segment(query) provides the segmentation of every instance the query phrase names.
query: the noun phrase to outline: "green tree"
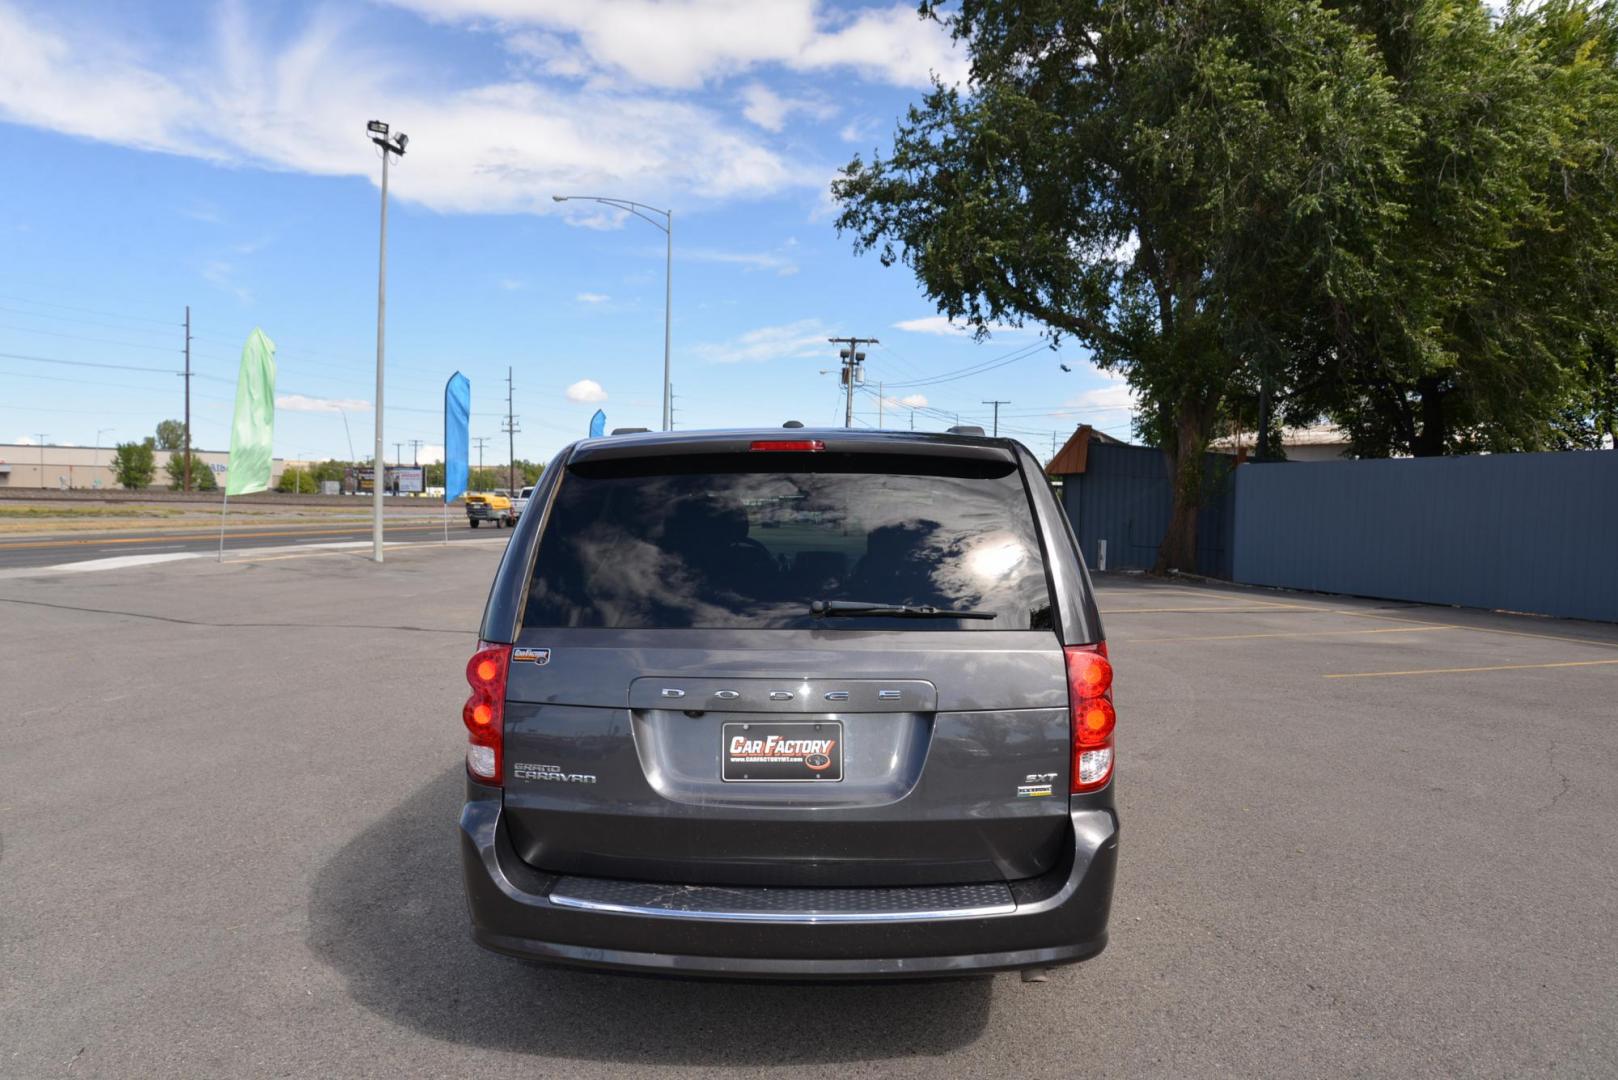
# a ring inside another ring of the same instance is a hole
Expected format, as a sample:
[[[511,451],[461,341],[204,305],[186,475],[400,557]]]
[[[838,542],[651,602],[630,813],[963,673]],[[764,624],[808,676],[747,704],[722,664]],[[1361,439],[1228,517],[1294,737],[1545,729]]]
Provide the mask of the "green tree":
[[[347,471],[350,467],[349,463],[331,459],[313,465],[310,471],[313,479],[317,482],[332,481],[343,482]]]
[[[1403,213],[1379,194],[1400,175],[1407,124],[1371,42],[1332,9],[1299,0],[1047,0],[965,0],[950,14],[929,0],[921,13],[944,19],[972,59],[970,91],[937,86],[899,125],[890,157],[851,161],[832,188],[842,207],[837,226],[889,265],[902,259],[942,311],[985,332],[990,323],[1036,321],[1054,340],[1070,335],[1091,349],[1099,366],[1123,372],[1144,403],[1138,432],[1165,450],[1174,480],[1173,510],[1156,568],[1195,569],[1196,513],[1204,498],[1202,456],[1234,382],[1243,377],[1278,378],[1298,355],[1315,355],[1325,297],[1358,295],[1376,275],[1376,241],[1387,217]]]
[[[282,472],[277,482],[276,491],[300,494],[318,494],[319,486],[310,469],[294,466],[287,466]]]
[[[156,472],[153,439],[148,438],[139,442],[134,441],[116,444],[111,464],[118,483],[124,488],[133,490],[150,486]]]
[[[518,459],[515,463],[519,482],[519,486],[531,486],[536,484],[545,467],[545,462],[535,462],[524,459]]]
[[[185,428],[181,421],[169,419],[158,423],[156,430],[156,444],[158,449],[172,451],[180,450],[184,445]]]
[[[193,452],[190,456],[191,460],[191,488],[196,491],[210,492],[218,489],[217,481],[210,466]],[[186,454],[177,450],[170,453],[164,468],[169,480],[168,486],[172,490],[181,490],[184,486]]]
[[[1328,342],[1318,369],[1299,372],[1292,404],[1297,415],[1327,413],[1348,432],[1361,456],[1542,449],[1569,444],[1567,418],[1587,400],[1605,324],[1618,309],[1618,179],[1611,164],[1618,147],[1618,24],[1609,6],[1566,0],[1510,8],[1498,17],[1475,0],[1367,1],[1340,5],[1345,17],[1375,43],[1408,124],[1401,174],[1383,196],[1406,210],[1386,219],[1374,280],[1353,295],[1331,296],[1318,314]]]

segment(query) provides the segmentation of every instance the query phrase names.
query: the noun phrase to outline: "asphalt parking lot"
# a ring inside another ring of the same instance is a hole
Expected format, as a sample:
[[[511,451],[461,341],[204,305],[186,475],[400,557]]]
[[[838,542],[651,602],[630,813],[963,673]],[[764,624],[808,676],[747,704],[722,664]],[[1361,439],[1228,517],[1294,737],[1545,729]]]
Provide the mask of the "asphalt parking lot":
[[[1118,680],[1123,849],[1109,951],[1032,986],[1011,977],[909,985],[742,985],[628,978],[532,967],[479,951],[466,937],[453,832],[462,781],[461,679],[499,546],[403,548],[379,569],[347,551],[0,580],[0,1074],[8,1076],[592,1076],[746,1070],[749,1074],[1171,1076],[1614,1076],[1618,1066],[1618,627],[1115,577],[1098,584]]]

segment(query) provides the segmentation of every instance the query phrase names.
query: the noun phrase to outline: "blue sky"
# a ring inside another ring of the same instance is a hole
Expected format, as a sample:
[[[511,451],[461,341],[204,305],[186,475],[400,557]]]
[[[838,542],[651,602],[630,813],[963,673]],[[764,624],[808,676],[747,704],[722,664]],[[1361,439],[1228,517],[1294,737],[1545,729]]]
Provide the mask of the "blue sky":
[[[664,302],[664,236],[646,223],[586,204],[553,204],[555,192],[613,195],[675,209],[673,359],[677,427],[842,423],[833,334],[875,335],[856,423],[877,425],[879,381],[887,426],[909,426],[911,403],[987,424],[986,398],[1009,399],[1001,423],[1043,454],[1079,421],[1128,435],[1129,394],[1069,343],[1059,355],[1037,348],[1034,330],[1003,330],[980,344],[944,324],[905,268],[885,269],[836,234],[825,185],[852,154],[881,147],[930,74],[959,80],[963,62],[942,31],[903,5],[837,5],[811,0],[410,0],[356,4],[0,3],[0,441],[105,442],[139,437],[181,411],[180,317],[192,305],[195,443],[224,448],[240,343],[259,325],[279,344],[277,455],[344,457],[369,455],[373,424],[379,161],[363,129],[375,117],[412,137],[390,181],[386,442],[423,441],[423,461],[440,453],[442,383],[457,368],[473,382],[473,435],[490,437],[487,462],[504,461],[505,369],[514,368],[518,456],[542,459],[581,434],[598,406],[613,426],[659,426]],[[936,430],[952,422],[922,410],[914,426]],[[973,375],[964,368],[1022,355]]]

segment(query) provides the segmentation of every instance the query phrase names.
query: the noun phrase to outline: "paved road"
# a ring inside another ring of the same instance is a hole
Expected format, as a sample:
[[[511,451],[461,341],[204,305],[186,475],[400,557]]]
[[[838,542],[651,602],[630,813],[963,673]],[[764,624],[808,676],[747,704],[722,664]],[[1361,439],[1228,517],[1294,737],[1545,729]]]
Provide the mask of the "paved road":
[[[220,541],[218,529],[168,529],[137,531],[106,531],[93,525],[76,532],[27,536],[0,534],[0,569],[46,566],[133,555],[216,551]],[[228,527],[225,539],[226,552],[258,548],[371,540],[371,526],[369,522],[313,523],[276,522]],[[443,522],[424,523],[419,519],[385,524],[387,541],[429,541],[445,537]],[[463,517],[451,517],[447,533],[451,540],[504,537],[505,531],[492,528],[471,529]]]
[[[1032,986],[1010,977],[918,985],[776,986],[645,980],[531,967],[479,951],[466,939],[453,831],[461,781],[461,671],[499,547],[422,545],[376,566],[351,553],[0,581],[0,1071],[5,1077],[340,1076],[604,1077],[625,1075],[914,1076],[1615,1076],[1618,1067],[1618,628],[1309,597],[1110,580],[1099,585],[1119,681],[1123,846],[1111,948],[1094,961]]]

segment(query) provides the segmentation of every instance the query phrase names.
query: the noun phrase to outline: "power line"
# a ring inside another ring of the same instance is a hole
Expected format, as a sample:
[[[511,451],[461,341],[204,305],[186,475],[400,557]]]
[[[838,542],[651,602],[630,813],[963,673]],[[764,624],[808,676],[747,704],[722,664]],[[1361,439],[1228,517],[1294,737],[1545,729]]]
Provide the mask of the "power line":
[[[148,316],[141,316],[110,312],[105,310],[43,301],[10,295],[0,295],[0,300],[8,300],[13,302],[80,312],[114,318],[155,323],[172,328],[173,324],[166,318],[161,319]]]
[[[150,333],[159,335],[171,333],[173,325],[165,322],[160,326],[144,327],[129,326],[123,324],[54,313],[37,311],[0,304],[0,310],[31,318],[48,319],[75,325],[88,325],[132,332]]]
[[[171,353],[175,351],[169,346],[162,346],[145,343],[137,343],[29,327],[22,327],[6,324],[0,324],[0,329],[106,345]]]
[[[83,367],[171,374],[175,374],[174,369],[164,368],[59,359],[28,354],[19,354],[7,352],[0,352],[0,358]]]
[[[945,372],[924,379],[902,382],[895,382],[889,385],[893,389],[934,385],[949,382],[979,374],[1005,366],[1049,348],[1045,342],[1039,341],[993,358],[988,359],[963,368]]]

